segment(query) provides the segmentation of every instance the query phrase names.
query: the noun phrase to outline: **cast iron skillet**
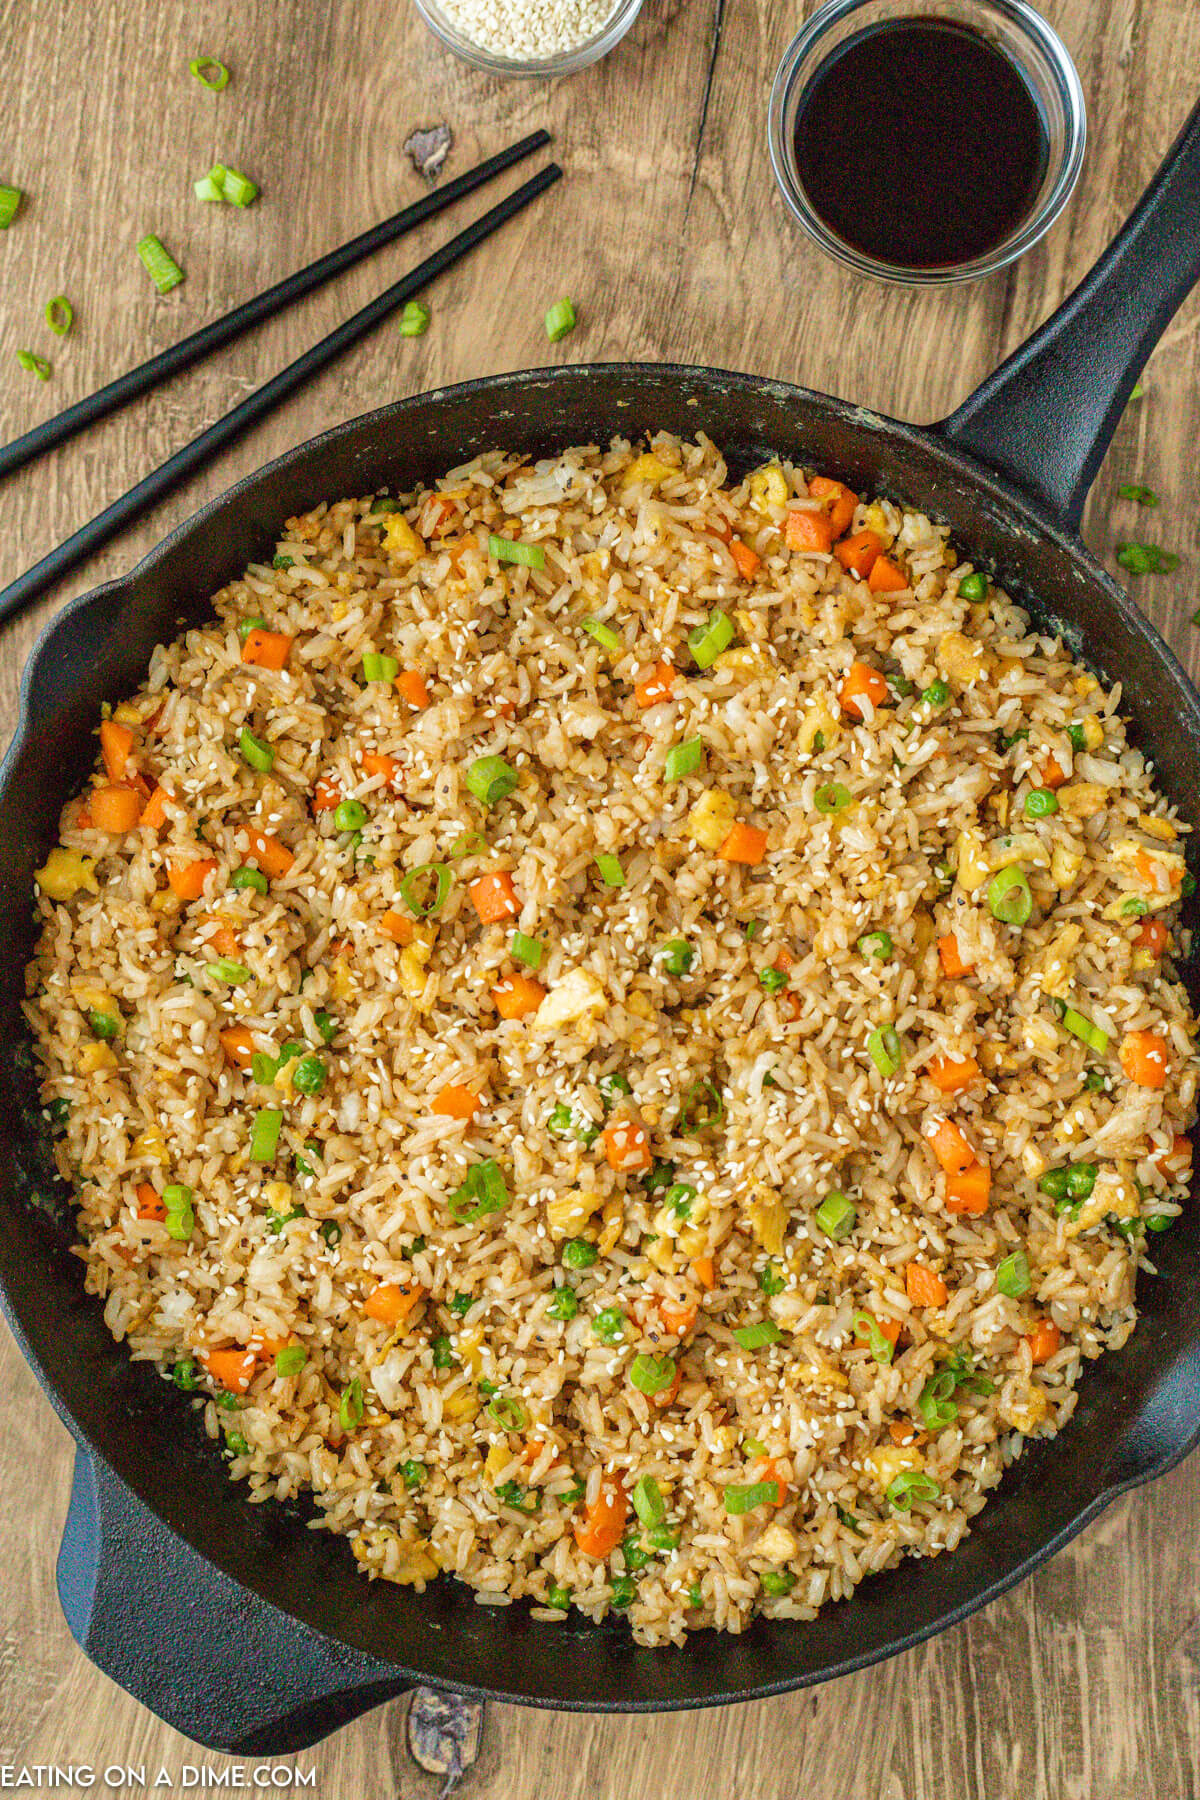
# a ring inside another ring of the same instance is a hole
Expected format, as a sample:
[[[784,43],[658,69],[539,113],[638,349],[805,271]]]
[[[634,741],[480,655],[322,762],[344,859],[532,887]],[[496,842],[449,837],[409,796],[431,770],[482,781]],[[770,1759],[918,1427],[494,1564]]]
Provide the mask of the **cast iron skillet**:
[[[682,1652],[635,1649],[624,1626],[537,1625],[524,1607],[479,1608],[467,1588],[446,1579],[422,1595],[360,1578],[344,1541],[305,1529],[301,1513],[245,1503],[178,1393],[112,1343],[95,1302],[84,1297],[64,1196],[49,1176],[29,1059],[18,1054],[0,1072],[0,1280],[7,1317],[50,1400],[78,1442],[74,1489],[59,1565],[59,1589],[74,1635],[102,1669],[190,1737],[214,1747],[280,1753],[298,1748],[415,1682],[572,1709],[670,1709],[764,1696],[856,1669],[910,1646],[972,1612],[1050,1556],[1120,1493],[1171,1468],[1200,1438],[1200,1224],[1190,1212],[1155,1247],[1161,1273],[1143,1283],[1141,1322],[1128,1347],[1085,1372],[1075,1417],[1055,1441],[1034,1446],[1008,1475],[958,1551],[879,1575],[810,1624],[758,1622],[740,1639],[704,1632]],[[1181,815],[1200,827],[1200,706],[1174,656],[1076,537],[1084,496],[1146,355],[1200,273],[1200,106],[1140,206],[1099,266],[1048,324],[944,424],[924,431],[803,389],[703,368],[621,365],[552,369],[482,380],[406,400],[331,431],[254,474],[179,529],[130,575],[70,604],[43,634],[25,674],[20,725],[0,775],[0,930],[10,949],[0,964],[0,1012],[6,1044],[20,1042],[21,969],[31,940],[29,893],[64,799],[90,767],[98,705],[136,686],[155,643],[207,612],[207,596],[268,550],[283,519],[322,500],[388,485],[403,490],[495,445],[535,452],[652,429],[705,430],[744,468],[776,452],[926,508],[1108,679],[1124,682],[1123,704]]]

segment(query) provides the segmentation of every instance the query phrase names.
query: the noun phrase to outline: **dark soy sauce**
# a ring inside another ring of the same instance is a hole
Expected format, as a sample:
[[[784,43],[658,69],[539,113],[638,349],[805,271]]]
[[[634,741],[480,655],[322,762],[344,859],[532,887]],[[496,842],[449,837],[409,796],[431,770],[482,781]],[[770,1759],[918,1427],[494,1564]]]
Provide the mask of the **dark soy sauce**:
[[[975,31],[946,20],[909,18],[869,27],[838,48],[811,81],[795,124],[795,151],[799,178],[813,208],[830,230],[861,254],[893,266],[925,269],[957,265],[985,255],[1006,239],[1030,212],[1046,170],[1048,145],[1044,118],[1024,75],[1005,53]]]

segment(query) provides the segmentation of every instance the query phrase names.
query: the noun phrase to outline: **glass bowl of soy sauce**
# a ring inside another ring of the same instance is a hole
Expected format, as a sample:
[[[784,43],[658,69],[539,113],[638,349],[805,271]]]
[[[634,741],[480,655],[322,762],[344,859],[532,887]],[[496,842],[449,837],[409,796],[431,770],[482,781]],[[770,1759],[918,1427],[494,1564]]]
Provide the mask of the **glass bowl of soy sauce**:
[[[775,174],[786,203],[799,224],[828,253],[860,273],[892,282],[930,285],[973,280],[1011,264],[1043,236],[1064,207],[1079,175],[1087,138],[1083,90],[1069,52],[1054,31],[1025,0],[826,0],[789,46],[774,82],[769,113],[769,148]]]

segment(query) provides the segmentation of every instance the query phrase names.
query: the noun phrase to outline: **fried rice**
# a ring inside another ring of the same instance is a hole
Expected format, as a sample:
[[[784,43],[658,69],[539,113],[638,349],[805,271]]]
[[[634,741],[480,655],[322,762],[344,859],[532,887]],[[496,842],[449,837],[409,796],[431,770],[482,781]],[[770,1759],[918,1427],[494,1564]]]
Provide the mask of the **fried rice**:
[[[781,460],[734,481],[714,444],[663,436],[536,461],[494,452],[409,496],[349,498],[288,521],[274,555],[214,596],[212,621],[155,650],[145,684],[104,719],[94,783],[63,808],[60,841],[37,876],[41,933],[26,1002],[60,1169],[75,1194],[86,1279],[115,1338],[181,1388],[255,1501],[305,1497],[369,1575],[419,1587],[448,1570],[493,1605],[526,1597],[546,1620],[623,1611],[641,1643],[670,1644],[701,1625],[741,1631],[756,1611],[800,1620],[902,1557],[951,1550],[1028,1438],[1053,1435],[1071,1415],[1083,1361],[1120,1348],[1136,1324],[1135,1283],[1186,1189],[1196,1094],[1195,1022],[1172,966],[1187,875],[1181,832],[1107,690],[911,507],[862,497]]]

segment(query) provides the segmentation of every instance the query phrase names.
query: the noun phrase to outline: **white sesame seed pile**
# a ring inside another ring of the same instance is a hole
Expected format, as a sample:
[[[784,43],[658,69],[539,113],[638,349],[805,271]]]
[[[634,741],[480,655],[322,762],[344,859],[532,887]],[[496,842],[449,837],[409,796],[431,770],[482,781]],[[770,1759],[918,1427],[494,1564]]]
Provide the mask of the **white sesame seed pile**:
[[[450,23],[476,46],[512,61],[544,61],[577,48],[599,32],[615,10],[615,0],[442,0],[443,9]]]

